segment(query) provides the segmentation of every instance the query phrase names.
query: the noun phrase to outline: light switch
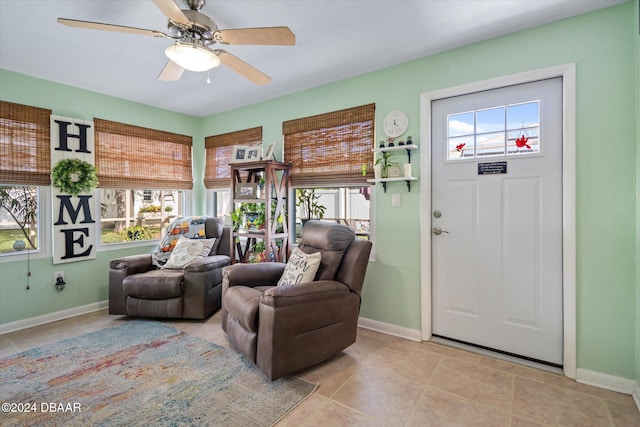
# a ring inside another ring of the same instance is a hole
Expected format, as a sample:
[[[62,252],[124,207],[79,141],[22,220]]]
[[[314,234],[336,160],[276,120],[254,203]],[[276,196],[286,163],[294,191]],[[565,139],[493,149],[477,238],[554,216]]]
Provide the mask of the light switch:
[[[401,194],[397,193],[396,194],[392,194],[392,206],[395,207],[400,207],[401,205]]]

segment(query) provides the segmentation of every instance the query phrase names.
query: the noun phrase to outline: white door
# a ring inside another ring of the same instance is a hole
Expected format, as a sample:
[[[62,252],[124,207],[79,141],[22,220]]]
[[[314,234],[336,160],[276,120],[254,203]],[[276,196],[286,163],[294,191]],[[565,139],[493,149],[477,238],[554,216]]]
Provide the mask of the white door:
[[[432,292],[433,334],[558,365],[563,362],[562,269],[562,78],[556,78],[433,101],[432,107]]]

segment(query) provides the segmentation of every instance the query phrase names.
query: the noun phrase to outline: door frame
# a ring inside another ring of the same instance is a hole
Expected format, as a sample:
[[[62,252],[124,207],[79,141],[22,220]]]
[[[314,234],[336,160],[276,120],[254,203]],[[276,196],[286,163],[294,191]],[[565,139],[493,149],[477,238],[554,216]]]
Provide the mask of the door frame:
[[[576,379],[576,238],[575,201],[576,197],[575,122],[576,65],[571,63],[456,86],[420,94],[420,162],[422,171],[420,179],[420,225],[421,247],[421,337],[425,342],[432,338],[432,278],[431,187],[432,183],[431,174],[431,103],[436,100],[551,78],[562,77],[563,122],[562,127],[563,143],[562,152],[562,225],[563,259],[562,263],[563,297],[563,368],[565,376]]]

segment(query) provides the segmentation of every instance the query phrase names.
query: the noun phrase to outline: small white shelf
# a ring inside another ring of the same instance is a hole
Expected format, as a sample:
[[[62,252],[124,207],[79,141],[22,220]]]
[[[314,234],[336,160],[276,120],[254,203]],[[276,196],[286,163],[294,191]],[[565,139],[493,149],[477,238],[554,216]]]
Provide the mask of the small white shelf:
[[[399,146],[397,145],[393,147],[375,148],[371,150],[375,153],[380,152],[386,152],[404,150],[414,150],[418,149],[418,146],[414,144],[410,144],[408,145],[401,145]]]
[[[393,177],[391,178],[370,179],[367,179],[367,182],[376,183],[394,182],[407,181],[415,181],[419,179],[416,177]]]
[[[407,185],[408,191],[411,191],[411,181],[416,181],[419,179],[416,177],[394,177],[390,178],[370,179],[368,179],[367,182],[374,183],[381,183],[383,187],[384,192],[386,193],[386,184],[389,182],[400,182],[404,181]]]

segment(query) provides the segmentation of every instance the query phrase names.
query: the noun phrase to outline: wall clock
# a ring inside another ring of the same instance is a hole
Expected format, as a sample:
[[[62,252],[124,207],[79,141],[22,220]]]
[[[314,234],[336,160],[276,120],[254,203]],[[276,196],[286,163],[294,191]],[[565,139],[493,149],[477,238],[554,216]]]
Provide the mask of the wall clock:
[[[385,118],[383,124],[383,128],[384,132],[387,136],[395,138],[400,136],[406,132],[409,123],[408,118],[406,114],[400,111],[391,111]]]

